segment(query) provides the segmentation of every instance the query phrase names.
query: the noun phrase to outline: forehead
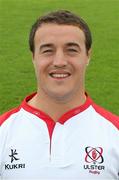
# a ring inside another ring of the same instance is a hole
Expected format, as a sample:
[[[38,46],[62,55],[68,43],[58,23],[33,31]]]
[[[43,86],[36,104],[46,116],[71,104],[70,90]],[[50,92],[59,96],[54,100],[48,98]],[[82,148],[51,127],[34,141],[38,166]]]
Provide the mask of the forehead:
[[[35,34],[35,35],[34,39],[35,43],[40,42],[47,42],[51,43],[52,42],[62,41],[66,42],[67,40],[67,42],[74,41],[84,42],[85,41],[85,37],[84,33],[79,27],[72,25],[64,25],[52,24],[48,23],[50,24],[42,24],[41,27],[38,28]]]

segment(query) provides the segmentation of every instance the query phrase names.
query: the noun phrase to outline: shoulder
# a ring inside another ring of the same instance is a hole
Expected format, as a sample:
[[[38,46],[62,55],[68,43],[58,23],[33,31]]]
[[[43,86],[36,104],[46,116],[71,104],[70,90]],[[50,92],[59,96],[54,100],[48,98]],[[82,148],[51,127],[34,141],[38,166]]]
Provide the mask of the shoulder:
[[[12,109],[7,112],[3,113],[5,114],[0,115],[0,126],[12,115],[18,112],[19,111],[19,107],[15,107],[17,108]]]
[[[27,111],[29,110],[29,106],[27,105],[27,101],[29,101],[36,93],[37,92],[33,93],[30,95],[24,98],[24,99],[21,104],[17,107],[13,109],[12,109],[5,113],[1,115],[0,116],[0,126],[9,118],[13,115],[20,111],[22,107],[24,110],[24,108],[28,110]]]
[[[96,112],[106,119],[108,121],[110,121],[119,131],[119,116],[116,115],[112,113],[100,106],[94,103],[92,105]]]

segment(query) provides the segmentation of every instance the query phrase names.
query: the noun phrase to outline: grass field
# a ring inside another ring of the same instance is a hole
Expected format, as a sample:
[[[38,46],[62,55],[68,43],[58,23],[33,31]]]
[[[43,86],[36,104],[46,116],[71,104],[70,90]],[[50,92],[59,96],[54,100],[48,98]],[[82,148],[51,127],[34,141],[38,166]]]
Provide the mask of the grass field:
[[[93,49],[91,62],[87,72],[86,81],[86,89],[90,95],[95,101],[97,103],[116,114],[119,115],[119,0],[0,0],[0,114],[15,106],[19,105],[19,104],[26,95],[36,90],[36,84],[33,67],[32,68],[31,56],[28,45],[28,37],[31,26],[38,16],[50,11],[51,10],[63,9],[67,9],[79,14],[86,20],[89,25],[93,35]]]

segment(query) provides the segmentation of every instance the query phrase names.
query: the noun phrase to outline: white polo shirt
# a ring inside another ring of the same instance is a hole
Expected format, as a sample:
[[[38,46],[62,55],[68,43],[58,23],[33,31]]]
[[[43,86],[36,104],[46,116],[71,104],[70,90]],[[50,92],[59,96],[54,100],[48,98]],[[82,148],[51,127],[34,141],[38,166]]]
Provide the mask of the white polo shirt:
[[[92,179],[108,180],[112,179],[119,180],[119,117],[108,112],[94,103],[88,96],[84,105],[75,108],[65,113],[56,123],[45,113],[28,105],[27,102],[35,95],[33,94],[25,99],[19,107],[4,114],[0,117],[0,179],[21,179],[60,180],[94,180]]]

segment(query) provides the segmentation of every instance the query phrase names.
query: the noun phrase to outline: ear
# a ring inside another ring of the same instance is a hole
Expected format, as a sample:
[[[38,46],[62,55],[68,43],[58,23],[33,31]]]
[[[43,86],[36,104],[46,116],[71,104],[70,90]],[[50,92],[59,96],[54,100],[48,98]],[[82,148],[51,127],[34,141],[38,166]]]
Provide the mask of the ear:
[[[92,51],[91,47],[88,51],[87,56],[88,56],[87,65],[89,64],[91,56]]]
[[[31,54],[32,58],[32,62],[34,65],[34,53]]]

